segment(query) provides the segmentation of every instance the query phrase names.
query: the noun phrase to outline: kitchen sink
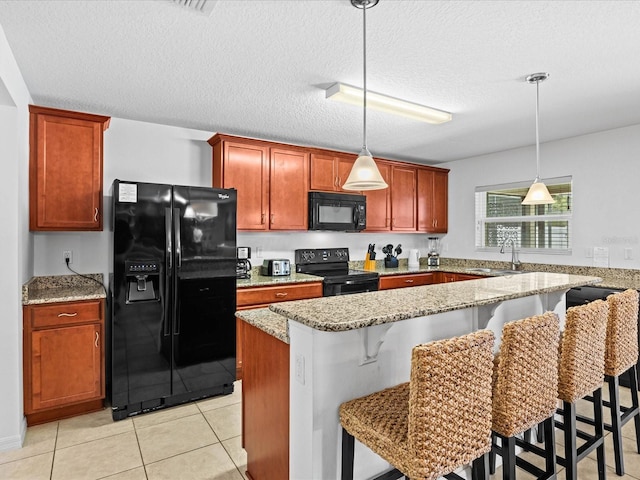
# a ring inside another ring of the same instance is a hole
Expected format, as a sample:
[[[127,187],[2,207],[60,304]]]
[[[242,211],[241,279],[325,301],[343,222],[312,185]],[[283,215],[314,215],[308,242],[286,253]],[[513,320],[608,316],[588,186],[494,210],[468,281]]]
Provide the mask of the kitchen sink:
[[[522,271],[504,269],[482,268],[469,268],[465,270],[469,272],[486,273],[496,275],[505,275],[518,274],[525,273]]]

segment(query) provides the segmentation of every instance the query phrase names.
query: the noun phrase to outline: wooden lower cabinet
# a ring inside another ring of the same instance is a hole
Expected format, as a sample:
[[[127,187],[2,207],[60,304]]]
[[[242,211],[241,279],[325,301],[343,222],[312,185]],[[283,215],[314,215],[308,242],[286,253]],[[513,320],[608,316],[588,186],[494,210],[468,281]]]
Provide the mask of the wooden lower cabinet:
[[[445,272],[441,272],[441,282],[443,283],[460,281],[477,279],[484,278],[488,278],[481,275],[476,275],[464,274]]]
[[[437,283],[439,283],[438,272],[431,272],[429,273],[403,274],[398,275],[384,276],[380,277],[379,284],[379,289],[382,290],[408,287],[426,285]]]
[[[248,353],[243,366],[244,376],[242,383],[242,436],[243,446],[247,453],[247,473],[250,479],[289,479],[289,358],[290,350],[289,345],[253,326],[241,321],[244,325],[242,338],[243,348]]]
[[[236,298],[237,306],[237,310],[244,310],[267,307],[270,304],[279,302],[322,297],[322,282],[307,282],[305,283],[295,283],[276,286],[270,286],[238,288]],[[243,351],[244,349],[242,340],[245,326],[246,323],[236,318],[236,376],[238,380],[243,379]]]
[[[105,395],[104,350],[104,300],[87,301],[23,306],[24,327],[23,332],[24,349],[23,353],[24,373],[24,409],[28,425],[32,425],[101,409]]]

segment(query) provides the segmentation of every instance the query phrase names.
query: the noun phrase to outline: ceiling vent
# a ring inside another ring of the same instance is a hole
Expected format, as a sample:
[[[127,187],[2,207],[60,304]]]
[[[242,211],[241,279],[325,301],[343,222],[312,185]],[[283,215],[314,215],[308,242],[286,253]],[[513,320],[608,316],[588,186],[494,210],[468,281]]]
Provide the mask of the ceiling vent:
[[[216,4],[217,0],[172,0],[174,3],[192,11],[208,16],[211,14]]]

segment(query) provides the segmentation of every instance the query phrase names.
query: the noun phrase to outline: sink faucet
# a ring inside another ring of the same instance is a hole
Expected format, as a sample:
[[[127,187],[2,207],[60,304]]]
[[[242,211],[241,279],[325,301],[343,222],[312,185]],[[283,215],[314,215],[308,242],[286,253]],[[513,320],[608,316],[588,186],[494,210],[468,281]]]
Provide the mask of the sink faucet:
[[[501,243],[500,253],[503,254],[504,252],[504,248],[507,243],[510,243],[512,248],[511,269],[515,271],[520,270],[521,266],[521,262],[517,258],[517,253],[515,249],[515,242],[512,237],[508,237]]]

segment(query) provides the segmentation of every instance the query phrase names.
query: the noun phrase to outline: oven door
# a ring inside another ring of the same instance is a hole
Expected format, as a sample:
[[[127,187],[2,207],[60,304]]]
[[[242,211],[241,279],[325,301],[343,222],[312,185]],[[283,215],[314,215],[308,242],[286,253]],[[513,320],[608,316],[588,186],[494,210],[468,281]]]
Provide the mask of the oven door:
[[[333,296],[344,295],[374,291],[378,291],[378,279],[356,279],[358,278],[337,282],[324,281],[323,286],[323,296]]]

